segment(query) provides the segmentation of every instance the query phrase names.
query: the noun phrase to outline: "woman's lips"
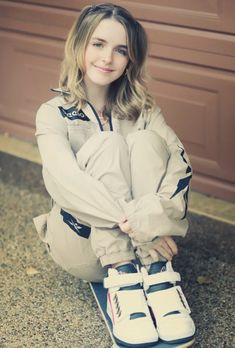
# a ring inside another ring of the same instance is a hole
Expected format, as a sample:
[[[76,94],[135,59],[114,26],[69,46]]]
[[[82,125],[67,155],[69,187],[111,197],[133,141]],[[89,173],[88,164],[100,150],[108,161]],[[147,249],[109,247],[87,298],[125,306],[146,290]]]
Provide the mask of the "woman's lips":
[[[97,69],[103,72],[108,72],[106,73],[111,72],[114,70],[111,69],[99,67],[95,65],[94,65]]]

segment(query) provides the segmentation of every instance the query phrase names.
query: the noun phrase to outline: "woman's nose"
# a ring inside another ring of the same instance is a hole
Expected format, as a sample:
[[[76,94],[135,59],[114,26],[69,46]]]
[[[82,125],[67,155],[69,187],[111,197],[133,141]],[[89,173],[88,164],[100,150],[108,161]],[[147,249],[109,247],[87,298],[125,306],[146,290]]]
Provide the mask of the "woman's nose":
[[[112,61],[112,54],[113,56],[112,50],[108,49],[104,51],[103,54],[102,58],[103,62],[107,63],[111,63]]]

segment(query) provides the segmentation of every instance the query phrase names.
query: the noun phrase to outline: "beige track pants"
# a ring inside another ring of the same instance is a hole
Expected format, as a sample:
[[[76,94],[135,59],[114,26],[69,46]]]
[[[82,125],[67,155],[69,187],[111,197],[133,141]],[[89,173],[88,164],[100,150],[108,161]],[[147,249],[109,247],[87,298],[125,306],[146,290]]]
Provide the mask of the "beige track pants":
[[[82,147],[76,155],[79,167],[90,175],[103,183],[116,200],[120,201],[120,207],[123,199],[128,202],[133,198],[138,198],[148,193],[156,192],[165,174],[169,155],[164,140],[154,132],[149,130],[141,130],[130,134],[125,138],[117,132],[105,131],[92,136]],[[133,260],[138,256],[143,264],[148,264],[153,261],[148,253],[148,244],[135,243],[117,227],[112,229],[91,227],[89,238],[80,236],[64,222],[60,207],[56,203],[46,218],[46,230],[41,235],[41,239],[47,244],[49,252],[56,263],[72,274],[82,279],[96,281],[102,280],[106,273],[106,266],[110,264],[125,260]],[[109,211],[110,207],[104,206],[104,210]],[[118,214],[123,215],[122,210]]]

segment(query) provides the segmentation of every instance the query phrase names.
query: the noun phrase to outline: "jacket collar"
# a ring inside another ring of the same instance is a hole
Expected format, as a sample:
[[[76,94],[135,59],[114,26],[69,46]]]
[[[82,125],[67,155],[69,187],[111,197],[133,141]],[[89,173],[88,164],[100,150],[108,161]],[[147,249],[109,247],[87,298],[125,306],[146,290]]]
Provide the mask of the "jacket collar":
[[[87,102],[85,106],[81,109],[84,113],[90,120],[92,122],[99,124],[100,128],[102,128],[102,127],[100,123],[99,118],[94,108],[91,103]],[[120,128],[119,124],[120,120],[119,120],[111,115],[110,114],[110,118],[113,130],[118,132]],[[71,93],[62,90],[61,88],[51,88],[51,91],[59,93],[63,96],[65,95],[69,95]],[[73,105],[72,105],[68,107],[75,106]]]

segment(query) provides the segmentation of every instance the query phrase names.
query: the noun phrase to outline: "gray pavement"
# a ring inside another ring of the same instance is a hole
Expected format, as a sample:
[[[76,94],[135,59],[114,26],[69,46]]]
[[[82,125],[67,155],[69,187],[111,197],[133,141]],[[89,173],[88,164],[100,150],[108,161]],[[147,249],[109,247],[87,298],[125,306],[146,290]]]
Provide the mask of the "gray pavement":
[[[32,222],[33,217],[49,210],[49,198],[43,186],[40,166],[32,163],[0,152],[0,192],[1,196],[0,223],[0,325],[0,348],[24,347],[31,348],[37,347],[42,348],[46,347],[57,348],[111,348],[110,340],[88,285],[63,271],[51,260],[38,237]],[[235,227],[227,224],[196,215],[190,214],[190,231],[185,239],[176,238],[180,252],[174,262],[175,269],[180,272],[183,279],[182,286],[192,310],[192,315],[197,325],[197,332],[195,348],[235,348],[235,314]]]

